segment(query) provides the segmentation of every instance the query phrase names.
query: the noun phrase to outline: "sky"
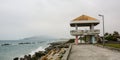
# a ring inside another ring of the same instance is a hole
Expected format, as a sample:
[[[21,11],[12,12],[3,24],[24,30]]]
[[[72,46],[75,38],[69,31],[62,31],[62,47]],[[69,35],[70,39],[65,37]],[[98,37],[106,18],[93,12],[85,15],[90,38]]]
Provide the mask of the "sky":
[[[60,38],[69,38],[73,37],[70,34],[70,30],[74,29],[75,28],[71,28],[69,24],[70,24],[70,21],[79,16],[83,14],[86,15],[93,17],[99,20],[100,20],[100,24],[94,28],[96,29],[100,29],[101,31],[100,35],[102,35],[102,18],[97,14],[101,14],[104,15],[105,21],[105,32],[113,33],[111,32],[116,31],[120,32],[120,11],[120,0],[0,0],[0,40],[14,40],[23,38],[33,36],[50,36]]]

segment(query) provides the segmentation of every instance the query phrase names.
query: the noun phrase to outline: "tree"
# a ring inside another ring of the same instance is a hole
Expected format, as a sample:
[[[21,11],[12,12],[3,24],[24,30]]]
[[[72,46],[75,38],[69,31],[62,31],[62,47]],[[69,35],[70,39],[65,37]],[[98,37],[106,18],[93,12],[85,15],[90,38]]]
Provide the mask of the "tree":
[[[114,31],[113,34],[107,33],[104,34],[106,40],[113,41],[117,41],[117,38],[120,38],[119,33],[116,31]]]
[[[117,41],[117,38],[119,38],[119,33],[116,31],[114,31],[113,36],[113,40],[116,41]]]
[[[105,39],[111,41],[109,40],[113,40],[113,38],[112,34],[107,34],[109,35],[105,36]]]
[[[119,37],[119,33],[116,31],[114,31],[113,36],[118,37]]]
[[[104,35],[104,36],[108,36],[109,34],[107,31]]]

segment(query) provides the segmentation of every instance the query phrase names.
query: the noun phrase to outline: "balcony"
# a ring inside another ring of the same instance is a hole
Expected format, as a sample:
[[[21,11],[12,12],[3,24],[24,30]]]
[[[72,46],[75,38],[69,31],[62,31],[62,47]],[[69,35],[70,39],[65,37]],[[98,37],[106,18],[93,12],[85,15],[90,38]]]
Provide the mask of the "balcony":
[[[71,35],[75,36],[78,35],[93,35],[101,33],[99,32],[101,31],[97,29],[92,31],[90,30],[72,30],[70,31]]]

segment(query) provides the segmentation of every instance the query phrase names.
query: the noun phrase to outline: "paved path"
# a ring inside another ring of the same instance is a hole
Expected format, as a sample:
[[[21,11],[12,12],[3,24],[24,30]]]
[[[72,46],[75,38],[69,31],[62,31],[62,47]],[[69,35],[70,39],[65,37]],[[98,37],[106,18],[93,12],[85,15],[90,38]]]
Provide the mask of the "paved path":
[[[70,53],[70,55],[68,59],[69,60],[120,60],[120,52],[117,52],[103,48],[91,45],[74,45],[73,44],[72,49]]]

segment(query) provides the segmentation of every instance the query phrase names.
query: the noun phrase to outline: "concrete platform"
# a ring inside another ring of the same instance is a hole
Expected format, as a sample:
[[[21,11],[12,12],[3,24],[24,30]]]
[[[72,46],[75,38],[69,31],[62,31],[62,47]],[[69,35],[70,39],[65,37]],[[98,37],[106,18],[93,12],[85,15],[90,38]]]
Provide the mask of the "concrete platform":
[[[92,45],[74,45],[73,44],[72,49],[68,58],[68,60],[120,60],[120,52],[110,50],[103,48]]]

